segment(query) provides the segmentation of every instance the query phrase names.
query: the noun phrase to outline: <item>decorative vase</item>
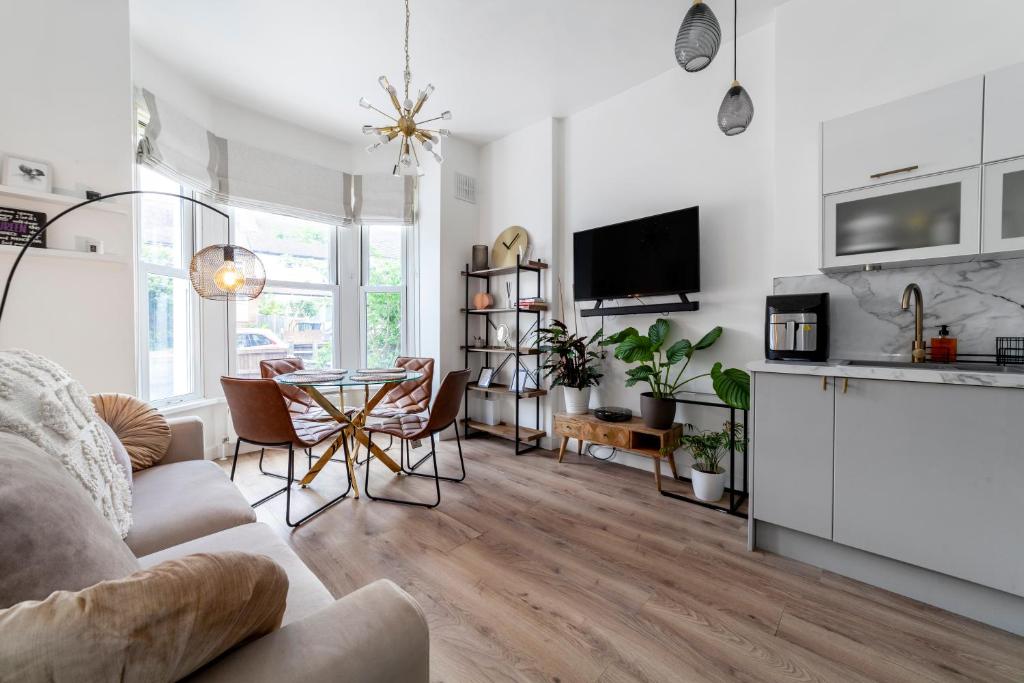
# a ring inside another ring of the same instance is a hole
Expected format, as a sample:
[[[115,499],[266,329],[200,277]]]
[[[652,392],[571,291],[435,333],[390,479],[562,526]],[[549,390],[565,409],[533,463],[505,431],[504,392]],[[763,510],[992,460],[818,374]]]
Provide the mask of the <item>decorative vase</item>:
[[[485,398],[480,401],[481,409],[480,423],[492,426],[500,424],[500,403],[497,399],[489,398]]]
[[[492,295],[486,292],[477,292],[473,297],[472,303],[475,310],[487,309],[493,306],[494,302],[494,299]]]
[[[641,396],[641,413],[644,425],[653,429],[667,429],[671,427],[674,421],[676,409],[676,404],[674,400],[654,397],[651,392],[644,392]]]
[[[474,272],[485,270],[488,268],[488,245],[474,245],[472,248],[471,271]]]
[[[563,386],[563,393],[566,412],[569,414],[578,415],[587,414],[589,411],[589,401],[592,387],[578,388]]]
[[[695,468],[691,468],[691,479],[694,492],[697,498],[705,502],[718,502],[723,496],[726,479],[726,471],[720,467],[716,473],[709,473],[700,471]]]

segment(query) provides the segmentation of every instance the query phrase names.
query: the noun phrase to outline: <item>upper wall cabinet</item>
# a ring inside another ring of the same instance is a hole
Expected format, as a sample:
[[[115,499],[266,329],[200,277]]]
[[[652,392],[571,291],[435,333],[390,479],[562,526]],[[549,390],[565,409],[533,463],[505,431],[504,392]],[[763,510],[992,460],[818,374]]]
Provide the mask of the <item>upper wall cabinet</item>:
[[[822,190],[824,195],[925,175],[977,165],[981,162],[983,77],[979,76],[827,122],[822,125]]]
[[[985,78],[985,112],[984,159],[986,163],[1017,157],[1024,156],[1024,63],[989,73]]]

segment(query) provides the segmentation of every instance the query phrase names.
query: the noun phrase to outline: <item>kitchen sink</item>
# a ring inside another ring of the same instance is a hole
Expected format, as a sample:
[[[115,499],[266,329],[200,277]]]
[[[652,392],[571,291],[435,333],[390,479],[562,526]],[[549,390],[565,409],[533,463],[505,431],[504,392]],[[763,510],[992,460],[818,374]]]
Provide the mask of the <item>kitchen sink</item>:
[[[849,360],[847,361],[837,361],[837,364],[858,367],[869,367],[921,369],[945,371],[989,373],[1007,373],[1024,374],[1024,365],[1000,365],[988,362],[965,362],[943,363],[934,362],[914,363],[907,361],[871,361]]]

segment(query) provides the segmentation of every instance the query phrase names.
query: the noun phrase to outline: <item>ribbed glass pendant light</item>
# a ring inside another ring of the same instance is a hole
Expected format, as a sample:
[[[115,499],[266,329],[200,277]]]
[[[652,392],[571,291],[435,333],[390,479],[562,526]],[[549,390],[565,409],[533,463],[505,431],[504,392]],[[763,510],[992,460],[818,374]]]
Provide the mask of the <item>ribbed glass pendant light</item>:
[[[734,0],[734,79],[722,102],[718,115],[718,124],[723,133],[728,136],[738,135],[746,131],[752,121],[754,110],[752,101],[746,90],[742,87],[737,79],[737,43],[738,39],[737,22],[737,0]]]
[[[693,4],[686,14],[678,32],[675,44],[675,56],[680,66],[688,72],[700,71],[709,65],[716,55],[720,45],[721,33],[718,21],[712,10],[701,0],[694,0]]]

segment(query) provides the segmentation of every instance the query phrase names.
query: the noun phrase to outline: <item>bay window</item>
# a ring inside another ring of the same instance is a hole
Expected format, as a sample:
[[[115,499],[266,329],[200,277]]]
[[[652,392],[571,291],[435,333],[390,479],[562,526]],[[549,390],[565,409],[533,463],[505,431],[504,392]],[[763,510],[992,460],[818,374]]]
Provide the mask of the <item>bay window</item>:
[[[360,306],[361,314],[362,361],[366,367],[391,367],[397,356],[407,353],[408,343],[407,287],[408,277],[409,228],[391,225],[364,225],[362,229]]]

